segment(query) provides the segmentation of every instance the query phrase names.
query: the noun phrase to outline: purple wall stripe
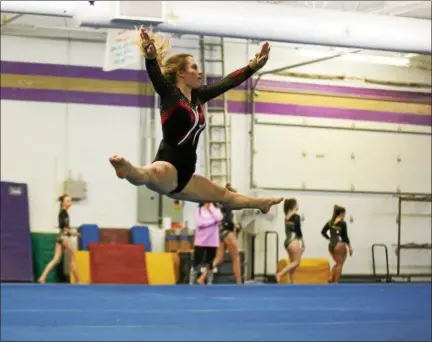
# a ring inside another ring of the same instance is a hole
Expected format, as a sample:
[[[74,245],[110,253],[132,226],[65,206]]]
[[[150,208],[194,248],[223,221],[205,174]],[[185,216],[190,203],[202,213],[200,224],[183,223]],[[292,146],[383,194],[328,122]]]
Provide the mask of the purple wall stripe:
[[[305,83],[262,80],[259,83],[258,89],[263,90],[269,90],[285,92],[311,93],[318,94],[339,96],[348,96],[378,99],[392,101],[399,101],[432,104],[432,97],[430,93],[413,92],[390,90],[372,89],[342,86],[331,86]],[[65,77],[87,78],[117,81],[146,82],[150,81],[146,72],[141,70],[118,70],[110,72],[104,72],[101,68],[82,66],[51,64],[17,62],[11,61],[1,61],[1,72],[8,74],[35,75]],[[247,89],[247,81],[235,88],[241,90]],[[213,83],[219,79],[218,77],[208,77],[208,84]]]
[[[100,68],[84,66],[67,65],[19,62],[5,61],[1,61],[1,73],[9,74],[32,75],[64,77],[85,78],[106,80],[115,81],[150,82],[146,72],[147,71],[133,70],[117,70],[109,72],[105,72]]]
[[[394,91],[378,89],[356,88],[341,86],[329,86],[313,84],[278,82],[281,84],[275,84],[276,81],[263,81],[259,83],[258,90],[267,91],[275,91],[295,93],[314,94],[320,95],[337,96],[382,100],[388,101],[429,104],[432,102],[431,94],[426,93],[399,91]]]
[[[419,125],[432,126],[432,116],[428,115],[418,115],[399,113],[362,110],[311,106],[304,106],[284,104],[279,104],[258,102],[256,105],[256,113],[276,114],[283,115],[289,115],[305,117],[330,118],[335,119],[343,119],[367,121]]]
[[[256,107],[256,112],[264,114],[300,116],[306,117],[329,118],[383,122],[432,126],[432,117],[429,115],[421,115],[387,112],[369,111],[363,110],[308,106],[257,102]],[[24,89],[17,88],[2,88],[1,95],[1,99],[26,101],[72,103],[135,107],[152,107],[154,102],[153,96],[143,96],[123,94],[94,93],[84,92],[69,92],[54,90]],[[249,113],[249,104],[245,102],[238,102],[230,101],[228,104],[229,112],[242,114]],[[217,106],[221,105],[221,101],[212,101],[211,106]]]
[[[428,93],[390,90],[364,88],[344,86],[326,85],[315,84],[309,83],[289,82],[266,80],[261,80],[258,84],[257,90],[296,93],[337,96],[362,98],[392,101],[431,104],[432,102],[432,94]],[[244,83],[235,88],[241,90],[246,90],[248,86]],[[220,78],[212,77],[208,77],[209,83],[210,84],[215,82]]]
[[[1,88],[1,99],[26,101],[45,102],[70,103],[83,104],[89,104],[113,106],[134,107],[152,107],[154,102],[154,97],[150,96],[122,94],[96,93],[82,92],[74,91],[68,92],[56,90],[26,89],[18,88]]]

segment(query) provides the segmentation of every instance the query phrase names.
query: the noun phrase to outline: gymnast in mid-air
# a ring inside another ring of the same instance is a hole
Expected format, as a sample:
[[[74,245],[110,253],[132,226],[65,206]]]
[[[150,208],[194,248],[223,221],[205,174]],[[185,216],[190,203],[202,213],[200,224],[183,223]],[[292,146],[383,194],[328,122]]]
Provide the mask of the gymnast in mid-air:
[[[135,166],[122,156],[114,155],[109,159],[118,177],[126,180],[136,186],[144,185],[151,190],[175,199],[200,203],[218,203],[236,210],[247,208],[259,209],[264,214],[268,212],[272,206],[280,203],[284,198],[263,198],[249,197],[229,191],[226,187],[219,186],[202,176],[195,174],[195,170],[197,159],[196,151],[200,134],[205,129],[206,125],[203,109],[204,104],[231,89],[241,84],[267,63],[270,50],[269,44],[265,43],[249,64],[211,85],[201,86],[201,75],[194,59],[190,54],[175,54],[165,60],[169,47],[169,41],[155,35],[144,28],[140,28],[138,46],[145,59],[146,70],[155,90],[161,98],[160,107],[163,137],[154,161],[150,165],[142,166]]]

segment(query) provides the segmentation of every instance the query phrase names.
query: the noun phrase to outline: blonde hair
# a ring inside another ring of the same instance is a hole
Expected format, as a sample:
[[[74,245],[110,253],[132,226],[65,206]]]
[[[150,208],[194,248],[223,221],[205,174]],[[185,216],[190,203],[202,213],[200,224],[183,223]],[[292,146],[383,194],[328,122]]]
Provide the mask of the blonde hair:
[[[185,69],[187,62],[187,58],[193,55],[182,53],[184,54],[176,54],[171,56],[167,59],[168,52],[171,47],[171,43],[169,38],[162,37],[154,34],[151,30],[147,29],[146,30],[150,38],[154,43],[156,50],[156,58],[159,65],[165,78],[169,81],[175,84],[177,80],[176,79],[176,74],[177,72]],[[137,44],[141,54],[142,54],[145,58],[146,54],[143,48],[143,42],[140,35],[138,35]],[[139,30],[142,28],[144,27],[140,27]]]

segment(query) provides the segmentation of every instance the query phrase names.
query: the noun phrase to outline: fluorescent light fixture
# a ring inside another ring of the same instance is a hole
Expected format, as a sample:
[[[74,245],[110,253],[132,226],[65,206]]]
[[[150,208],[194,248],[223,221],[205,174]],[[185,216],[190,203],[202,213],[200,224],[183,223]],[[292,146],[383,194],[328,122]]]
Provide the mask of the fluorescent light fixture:
[[[410,63],[409,58],[395,57],[380,56],[357,54],[347,54],[339,57],[335,57],[339,60],[342,60],[361,63],[386,65],[408,67]],[[308,49],[298,49],[297,53],[302,56],[316,58],[330,56],[350,50],[343,49],[337,50],[327,50],[323,51]]]

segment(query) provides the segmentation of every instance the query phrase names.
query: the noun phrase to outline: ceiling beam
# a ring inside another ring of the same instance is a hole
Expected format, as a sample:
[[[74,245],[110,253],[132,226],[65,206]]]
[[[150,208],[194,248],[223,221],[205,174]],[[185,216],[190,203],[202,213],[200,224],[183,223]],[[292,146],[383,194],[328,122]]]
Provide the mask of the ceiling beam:
[[[422,1],[422,3],[414,4],[413,4],[410,6],[405,7],[398,10],[391,11],[389,14],[391,15],[395,15],[395,16],[403,14],[417,10],[425,8],[431,7],[431,3],[428,1]]]
[[[367,13],[381,14],[396,15],[408,12],[414,9],[421,8],[425,7],[426,6],[431,3],[428,1],[397,1],[396,4],[391,5],[378,9],[369,12]]]
[[[19,18],[23,16],[25,14],[18,14],[13,16],[9,18],[8,18],[5,16],[3,16],[2,21],[0,25],[2,28],[8,24],[9,24]]]

